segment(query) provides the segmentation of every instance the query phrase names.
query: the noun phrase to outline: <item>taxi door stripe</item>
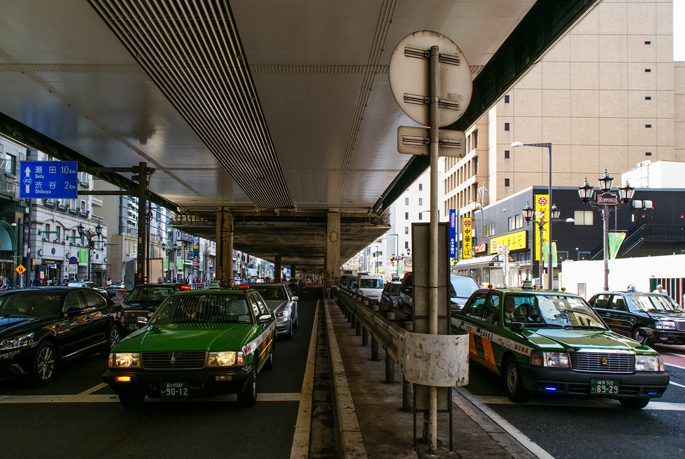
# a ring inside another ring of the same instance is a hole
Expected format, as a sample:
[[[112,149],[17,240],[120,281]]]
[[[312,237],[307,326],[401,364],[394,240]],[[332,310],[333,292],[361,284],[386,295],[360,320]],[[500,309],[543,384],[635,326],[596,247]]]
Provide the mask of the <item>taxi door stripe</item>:
[[[484,351],[484,357],[488,362],[495,363],[494,353],[492,348],[492,344],[490,340],[483,338],[481,338],[482,344]]]

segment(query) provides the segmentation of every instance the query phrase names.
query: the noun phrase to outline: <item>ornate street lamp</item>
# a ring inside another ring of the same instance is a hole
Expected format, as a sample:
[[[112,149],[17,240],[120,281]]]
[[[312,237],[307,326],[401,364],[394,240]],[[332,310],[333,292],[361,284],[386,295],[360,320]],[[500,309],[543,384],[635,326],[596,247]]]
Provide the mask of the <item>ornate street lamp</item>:
[[[538,226],[540,232],[538,253],[540,254],[539,273],[540,282],[542,282],[544,272],[543,265],[543,258],[542,254],[543,250],[543,239],[542,237],[545,225],[552,222],[556,222],[560,221],[560,215],[561,213],[557,206],[553,204],[550,212],[551,217],[549,220],[545,220],[545,212],[540,212],[538,216],[540,220],[535,220],[535,212],[527,201],[526,207],[521,210],[527,223],[533,222],[534,224]],[[551,272],[552,267],[551,258],[552,245],[550,240],[548,255],[548,268]],[[531,266],[534,259],[534,256],[531,256]],[[550,284],[548,289],[552,290],[553,286]]]
[[[81,238],[85,237],[88,241],[87,250],[88,250],[87,273],[87,277],[90,282],[91,280],[91,249],[93,248],[94,244],[92,240],[95,236],[101,237],[103,228],[98,221],[98,223],[94,230],[90,228],[86,229],[81,222],[77,227],[78,232]]]

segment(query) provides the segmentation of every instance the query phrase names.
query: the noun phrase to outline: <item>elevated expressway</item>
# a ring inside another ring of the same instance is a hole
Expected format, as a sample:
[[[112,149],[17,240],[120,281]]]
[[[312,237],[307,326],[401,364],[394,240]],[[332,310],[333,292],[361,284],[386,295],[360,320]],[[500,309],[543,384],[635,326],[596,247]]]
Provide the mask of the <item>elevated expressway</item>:
[[[399,125],[416,125],[403,114],[391,95],[387,74],[391,52],[403,37],[416,30],[434,30],[451,38],[465,52],[475,81],[471,107],[451,129],[465,129],[498,100],[554,43],[597,4],[599,0],[494,0],[490,1],[320,0],[283,1],[267,0],[0,0],[0,133],[60,159],[78,161],[81,167],[129,167],[144,162],[156,170],[150,182],[151,199],[174,210],[174,227],[221,243],[226,263],[230,263],[230,247],[285,265],[325,271],[335,278],[339,265],[388,230],[388,206],[428,167],[428,158],[397,154],[396,131]],[[129,173],[100,172],[95,175],[124,189],[137,189]]]

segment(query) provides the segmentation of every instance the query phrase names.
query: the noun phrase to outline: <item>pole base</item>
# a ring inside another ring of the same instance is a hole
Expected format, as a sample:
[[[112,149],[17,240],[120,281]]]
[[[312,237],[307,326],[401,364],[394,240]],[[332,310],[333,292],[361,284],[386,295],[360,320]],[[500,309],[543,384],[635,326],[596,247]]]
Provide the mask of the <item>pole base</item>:
[[[461,455],[454,451],[449,451],[447,447],[443,446],[439,440],[438,447],[435,453],[431,453],[429,450],[429,445],[424,443],[419,443],[416,449],[416,452],[419,459],[462,459]]]

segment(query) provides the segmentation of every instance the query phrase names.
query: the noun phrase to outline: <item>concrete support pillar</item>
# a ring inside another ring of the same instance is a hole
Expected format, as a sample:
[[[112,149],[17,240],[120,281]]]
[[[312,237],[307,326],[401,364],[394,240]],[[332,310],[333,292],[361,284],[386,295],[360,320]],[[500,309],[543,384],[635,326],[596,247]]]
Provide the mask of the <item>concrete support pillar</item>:
[[[277,255],[275,256],[274,277],[274,282],[281,282],[281,270],[282,268],[281,263],[281,259],[282,259],[281,255]]]
[[[329,286],[338,284],[340,273],[340,214],[336,212],[329,212],[327,220],[327,239],[326,237],[327,247],[325,261],[326,263],[324,277],[325,284]]]
[[[233,229],[234,219],[232,214],[224,209],[216,213],[216,232],[217,248],[216,246],[217,256],[216,277],[222,288],[229,288],[232,284],[233,262]]]
[[[290,268],[291,270],[291,279],[295,279],[296,277],[296,265],[292,264]]]

